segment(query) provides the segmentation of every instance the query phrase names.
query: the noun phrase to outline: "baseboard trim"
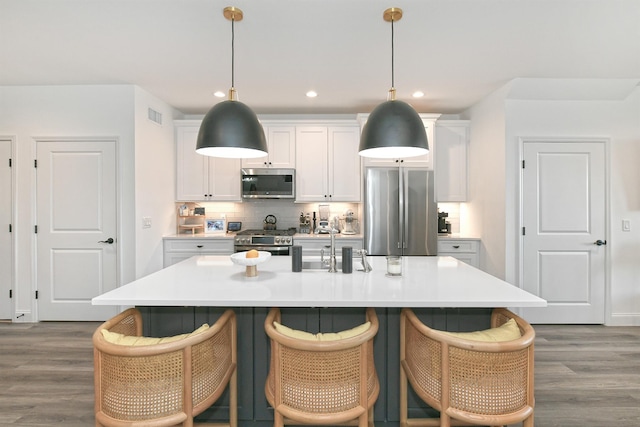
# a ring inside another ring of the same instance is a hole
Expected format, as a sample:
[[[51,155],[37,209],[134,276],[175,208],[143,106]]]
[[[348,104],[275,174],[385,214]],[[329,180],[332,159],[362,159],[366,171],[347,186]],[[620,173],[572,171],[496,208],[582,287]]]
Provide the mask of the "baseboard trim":
[[[632,313],[619,313],[615,314],[612,314],[608,322],[606,322],[606,326],[640,326],[640,314]]]

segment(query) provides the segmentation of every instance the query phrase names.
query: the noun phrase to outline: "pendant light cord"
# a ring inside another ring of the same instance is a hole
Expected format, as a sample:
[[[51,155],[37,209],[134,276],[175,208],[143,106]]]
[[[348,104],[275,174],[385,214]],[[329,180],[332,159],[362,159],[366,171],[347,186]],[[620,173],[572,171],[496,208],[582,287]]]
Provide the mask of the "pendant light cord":
[[[232,27],[231,50],[231,60],[232,58],[231,71],[232,74],[231,79],[231,87],[233,88],[235,87],[234,80],[234,65],[235,61],[234,44],[235,35],[234,30],[234,24],[235,20],[232,16],[231,23],[232,21]]]
[[[391,68],[392,83],[391,87],[395,89],[395,82],[394,84],[395,79],[394,72],[394,20],[392,17],[391,22],[391,45],[392,43],[391,50],[391,63],[392,61]]]

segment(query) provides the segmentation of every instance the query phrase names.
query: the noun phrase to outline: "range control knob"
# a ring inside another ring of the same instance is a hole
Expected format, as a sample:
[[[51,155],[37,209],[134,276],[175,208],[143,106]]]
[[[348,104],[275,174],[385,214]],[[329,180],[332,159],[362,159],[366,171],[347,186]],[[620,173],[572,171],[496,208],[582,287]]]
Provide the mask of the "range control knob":
[[[289,237],[286,238],[286,243],[291,243],[291,238]]]
[[[281,239],[279,238],[281,237],[276,237],[274,240],[276,244],[279,244]]]

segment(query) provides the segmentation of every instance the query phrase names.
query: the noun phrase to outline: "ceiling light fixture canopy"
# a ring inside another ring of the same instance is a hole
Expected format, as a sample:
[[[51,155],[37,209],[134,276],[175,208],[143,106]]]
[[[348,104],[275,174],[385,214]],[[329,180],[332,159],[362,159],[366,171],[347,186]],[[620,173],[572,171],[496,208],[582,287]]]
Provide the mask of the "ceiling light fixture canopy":
[[[234,22],[243,20],[243,12],[237,7],[227,7],[222,11],[225,18],[231,21],[232,35],[231,52],[232,50],[231,85],[229,92],[229,99],[221,102],[211,108],[202,121],[197,138],[196,152],[203,155],[216,157],[233,158],[253,158],[267,156],[267,144],[263,129],[255,113],[246,105],[238,101],[234,83]]]
[[[383,19],[391,24],[391,60],[392,82],[387,101],[379,105],[371,112],[363,129],[359,147],[359,154],[364,157],[383,158],[413,157],[426,154],[429,150],[425,127],[418,113],[408,104],[402,101],[396,100],[396,91],[394,83],[394,22],[401,20],[403,11],[399,8],[389,8],[383,12]]]

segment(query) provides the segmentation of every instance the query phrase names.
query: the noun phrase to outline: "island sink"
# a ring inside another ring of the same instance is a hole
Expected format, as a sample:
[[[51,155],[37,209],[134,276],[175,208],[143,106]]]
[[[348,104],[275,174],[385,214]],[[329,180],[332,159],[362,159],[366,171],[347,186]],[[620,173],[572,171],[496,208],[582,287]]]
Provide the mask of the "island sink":
[[[302,260],[302,270],[329,270],[329,266],[327,260],[323,263],[320,258],[308,258]],[[336,259],[336,269],[341,270],[342,266],[341,259]]]

